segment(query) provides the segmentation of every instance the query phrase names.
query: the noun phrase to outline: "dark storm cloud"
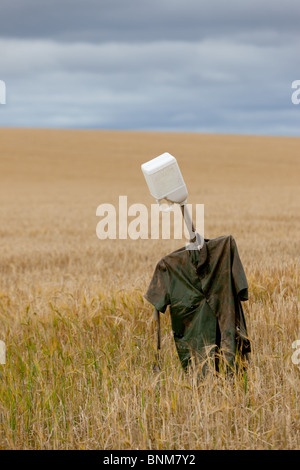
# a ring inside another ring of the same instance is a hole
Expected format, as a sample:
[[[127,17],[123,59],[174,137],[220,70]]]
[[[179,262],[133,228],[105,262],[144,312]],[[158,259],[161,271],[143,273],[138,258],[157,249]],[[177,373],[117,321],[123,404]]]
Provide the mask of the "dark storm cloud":
[[[276,35],[287,34],[289,38],[294,32],[298,33],[300,5],[298,0],[288,0],[284,2],[253,0],[249,1],[235,0],[214,0],[210,1],[182,0],[81,0],[10,0],[1,5],[0,30],[1,37],[30,38],[44,38],[69,41],[86,41],[90,42],[119,41],[125,42],[163,40],[198,41],[206,37],[232,36],[241,34],[245,39],[250,34],[250,40],[254,40],[257,33],[257,40],[266,40],[273,31],[273,41]]]

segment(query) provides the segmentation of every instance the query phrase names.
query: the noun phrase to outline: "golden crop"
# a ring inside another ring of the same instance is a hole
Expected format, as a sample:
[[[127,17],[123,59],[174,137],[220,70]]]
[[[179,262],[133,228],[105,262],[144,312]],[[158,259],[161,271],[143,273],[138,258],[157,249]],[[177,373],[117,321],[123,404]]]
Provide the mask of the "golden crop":
[[[0,340],[5,341],[7,349],[6,364],[0,366],[0,449],[295,449],[300,447],[300,365],[292,363],[293,341],[300,339],[299,316],[299,207],[300,203],[299,170],[300,138],[83,130],[4,129],[0,130]],[[118,195],[128,195],[128,203],[153,203],[140,168],[140,164],[166,151],[176,156],[189,191],[189,203],[205,204],[205,238],[229,234],[234,235],[249,283],[249,301],[244,305],[248,329],[252,342],[253,352],[248,373],[229,380],[212,372],[200,383],[182,372],[173,342],[168,312],[162,319],[161,373],[157,374],[152,369],[155,352],[155,326],[152,316],[152,307],[142,298],[158,260],[183,244],[181,240],[99,240],[96,235],[96,206],[106,202],[118,206]]]

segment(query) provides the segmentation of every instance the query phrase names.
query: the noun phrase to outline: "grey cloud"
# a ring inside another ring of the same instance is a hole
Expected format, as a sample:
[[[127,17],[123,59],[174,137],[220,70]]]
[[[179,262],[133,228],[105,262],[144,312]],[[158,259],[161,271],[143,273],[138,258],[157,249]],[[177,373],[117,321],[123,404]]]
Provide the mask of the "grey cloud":
[[[289,125],[289,134],[297,133],[299,121],[290,100],[293,68],[289,67],[295,50],[287,46],[263,48],[253,45],[213,40],[196,43],[178,42],[165,42],[134,44],[116,44],[58,43],[51,41],[33,41],[3,40],[2,44],[8,52],[2,61],[8,77],[8,95],[6,108],[1,109],[0,124],[5,125],[56,127],[97,127],[131,129],[191,130],[195,131],[259,133],[268,131],[274,134],[285,131]]]
[[[182,42],[178,41],[131,44],[114,43],[102,44],[74,43],[58,43],[50,41],[1,40],[0,46],[5,52],[1,59],[1,65],[7,77],[18,75],[20,79],[27,76],[51,73],[61,71],[70,73],[91,74],[95,73],[99,76],[114,75],[118,77],[124,73],[128,76],[133,75],[137,77],[141,74],[149,80],[172,83],[177,80],[181,80],[183,76],[194,76],[208,82],[233,82],[247,79],[251,76],[264,77],[271,80],[286,73],[286,68],[297,71],[297,65],[294,60],[297,46],[284,45],[277,47],[259,47],[255,45],[241,44],[230,41],[207,40],[200,42]]]
[[[139,0],[63,1],[11,0],[2,4],[0,22],[0,48],[1,52],[0,77],[7,84],[7,104],[0,107],[0,125],[11,126],[74,127],[203,131],[209,132],[257,133],[300,135],[300,107],[291,104],[291,82],[299,78],[298,56],[300,3],[296,0],[288,0],[284,3],[266,1],[216,0],[212,2],[191,0],[155,0],[147,2]]]

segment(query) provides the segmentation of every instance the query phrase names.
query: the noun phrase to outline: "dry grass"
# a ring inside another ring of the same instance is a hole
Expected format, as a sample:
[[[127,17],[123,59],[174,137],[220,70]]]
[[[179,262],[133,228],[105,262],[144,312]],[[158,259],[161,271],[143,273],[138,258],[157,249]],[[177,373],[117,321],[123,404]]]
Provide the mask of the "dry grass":
[[[292,363],[292,341],[300,339],[299,318],[299,165],[300,139],[291,138],[95,131],[73,131],[0,129],[1,150],[0,159],[0,313],[1,319],[0,338],[7,344],[7,364],[0,366],[0,448],[6,449],[295,449],[300,447],[299,401],[300,387],[299,366]],[[189,203],[205,203],[205,237],[210,238],[231,233],[236,240],[249,283],[250,298],[244,309],[253,346],[252,362],[247,375],[228,380],[210,373],[202,383],[182,373],[173,342],[168,314],[163,318],[162,371],[158,376],[152,370],[155,347],[155,326],[152,320],[152,307],[142,298],[157,261],[164,255],[182,245],[181,241],[129,240],[99,240],[96,236],[96,207],[104,201],[118,205],[118,195],[128,195],[128,203],[152,203],[140,169],[140,164],[166,151],[176,156],[189,189]]]

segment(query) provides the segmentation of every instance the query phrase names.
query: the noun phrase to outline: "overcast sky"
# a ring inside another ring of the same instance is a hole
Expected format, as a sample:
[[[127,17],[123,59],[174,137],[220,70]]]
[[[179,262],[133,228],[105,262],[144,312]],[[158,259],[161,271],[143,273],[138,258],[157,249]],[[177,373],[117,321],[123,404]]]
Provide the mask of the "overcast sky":
[[[0,20],[0,79],[6,82],[6,105],[0,105],[0,126],[88,128],[186,131],[300,136],[300,106],[292,103],[292,82],[300,79],[300,0],[182,0],[2,0]]]

